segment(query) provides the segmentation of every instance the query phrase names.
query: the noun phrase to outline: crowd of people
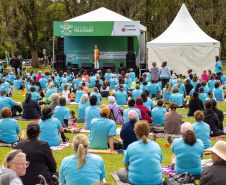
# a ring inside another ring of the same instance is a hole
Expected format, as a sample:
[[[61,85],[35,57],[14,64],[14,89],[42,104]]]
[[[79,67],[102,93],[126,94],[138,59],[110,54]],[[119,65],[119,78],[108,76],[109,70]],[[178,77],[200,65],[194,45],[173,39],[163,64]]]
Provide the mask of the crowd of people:
[[[199,76],[189,69],[184,81],[175,74],[172,74],[166,62],[163,62],[161,68],[157,67],[155,62],[152,63],[152,68],[144,73],[139,78],[131,68],[126,72],[116,70],[113,74],[109,68],[104,75],[99,69],[96,74],[81,69],[77,75],[72,72],[55,71],[51,72],[47,70],[43,73],[39,71],[36,75],[32,70],[29,74],[25,66],[22,75],[15,75],[13,69],[0,76],[0,110],[1,114],[0,127],[0,144],[10,144],[14,148],[6,156],[0,171],[0,184],[18,184],[31,185],[48,183],[52,185],[60,183],[69,185],[108,184],[103,182],[106,177],[104,161],[100,156],[88,153],[88,149],[109,149],[112,154],[117,154],[115,148],[116,124],[123,125],[119,136],[122,140],[122,149],[126,152],[123,160],[125,168],[120,169],[116,172],[120,180],[126,183],[137,185],[145,184],[156,185],[162,184],[163,180],[161,163],[164,157],[160,147],[156,142],[156,135],[149,137],[151,127],[162,127],[164,134],[176,135],[180,137],[173,140],[170,135],[167,139],[174,154],[171,159],[171,168],[178,174],[188,172],[200,181],[200,185],[209,184],[223,184],[226,179],[224,175],[226,162],[226,142],[220,140],[212,147],[210,137],[224,135],[223,123],[224,119],[224,112],[218,108],[217,103],[226,101],[223,89],[226,84],[226,78],[223,74],[222,64],[216,56],[215,74],[210,71],[205,71]],[[71,140],[65,136],[64,129],[74,125],[74,115],[66,105],[77,104],[77,122],[84,122],[84,129],[89,130],[89,136],[82,134],[75,135],[72,142],[72,147],[75,153],[62,159],[59,174],[56,170],[56,162],[51,151],[50,147],[59,145],[61,141],[66,142]],[[205,150],[211,151],[213,165],[203,171],[201,163]],[[32,122],[28,124],[27,129],[22,131],[23,135],[19,136],[20,130],[16,117],[20,117],[25,120],[38,120],[37,123]],[[188,107],[187,116],[192,116],[196,120],[194,124],[183,122],[183,115],[176,110]],[[24,91],[25,99],[22,104],[15,101],[14,94],[16,90]],[[103,99],[109,104],[102,104]],[[43,109],[40,108],[45,105]]]

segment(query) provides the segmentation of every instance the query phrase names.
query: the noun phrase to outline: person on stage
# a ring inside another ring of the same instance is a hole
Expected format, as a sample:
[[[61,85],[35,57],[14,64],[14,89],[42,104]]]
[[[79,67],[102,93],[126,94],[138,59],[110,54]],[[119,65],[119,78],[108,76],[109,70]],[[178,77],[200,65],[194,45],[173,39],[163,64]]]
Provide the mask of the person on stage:
[[[94,67],[95,69],[99,69],[99,50],[97,49],[97,45],[94,45],[95,48],[94,49],[92,52],[93,53],[93,57]]]

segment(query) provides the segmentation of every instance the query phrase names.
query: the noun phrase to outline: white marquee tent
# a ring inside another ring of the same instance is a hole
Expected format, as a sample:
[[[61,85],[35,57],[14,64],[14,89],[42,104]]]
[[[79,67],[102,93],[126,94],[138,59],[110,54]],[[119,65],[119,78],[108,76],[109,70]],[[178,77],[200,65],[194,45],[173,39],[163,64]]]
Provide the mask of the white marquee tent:
[[[220,49],[220,42],[210,37],[200,29],[191,16],[186,7],[184,3],[179,12],[174,20],[170,26],[158,37],[152,41],[147,43],[148,53],[148,67],[151,68],[152,66],[152,62],[155,61],[160,68],[162,61],[167,61],[169,68],[178,74],[187,74],[187,69],[193,69],[193,72],[199,75],[205,70],[210,69],[214,71],[215,60],[215,56],[219,55]]]

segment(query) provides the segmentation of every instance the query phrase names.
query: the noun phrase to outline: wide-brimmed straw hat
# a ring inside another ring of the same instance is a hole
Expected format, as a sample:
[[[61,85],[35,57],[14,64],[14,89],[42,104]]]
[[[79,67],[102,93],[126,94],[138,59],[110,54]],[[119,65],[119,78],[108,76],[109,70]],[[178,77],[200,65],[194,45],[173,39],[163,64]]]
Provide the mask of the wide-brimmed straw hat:
[[[218,141],[217,141],[213,147],[205,150],[206,151],[210,151],[216,154],[225,161],[226,161],[226,142],[221,140],[220,140]]]

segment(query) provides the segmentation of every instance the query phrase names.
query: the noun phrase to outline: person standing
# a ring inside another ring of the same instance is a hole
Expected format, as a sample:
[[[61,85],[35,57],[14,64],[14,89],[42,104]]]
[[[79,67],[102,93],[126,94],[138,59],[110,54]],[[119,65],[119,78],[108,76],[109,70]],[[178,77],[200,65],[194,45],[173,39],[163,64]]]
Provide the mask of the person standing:
[[[15,68],[15,75],[17,75],[17,68],[19,67],[19,63],[18,60],[15,55],[13,55],[11,61],[10,59],[10,64],[12,68]]]
[[[221,74],[223,70],[222,67],[222,63],[220,61],[219,56],[214,57],[216,58],[215,71],[217,75],[218,76],[220,81],[221,81]]]
[[[94,45],[94,50],[92,51],[93,55],[94,68],[97,69],[99,69],[99,50],[97,49],[97,45]]]
[[[162,65],[159,72],[160,77],[162,84],[162,89],[165,88],[166,83],[170,81],[169,80],[171,77],[171,75],[169,67],[168,68],[167,63],[165,60],[162,64]]]
[[[159,80],[159,69],[160,68],[156,67],[156,62],[153,62],[152,65],[153,66],[150,70],[151,75],[151,79],[155,79],[153,80],[157,81]]]

